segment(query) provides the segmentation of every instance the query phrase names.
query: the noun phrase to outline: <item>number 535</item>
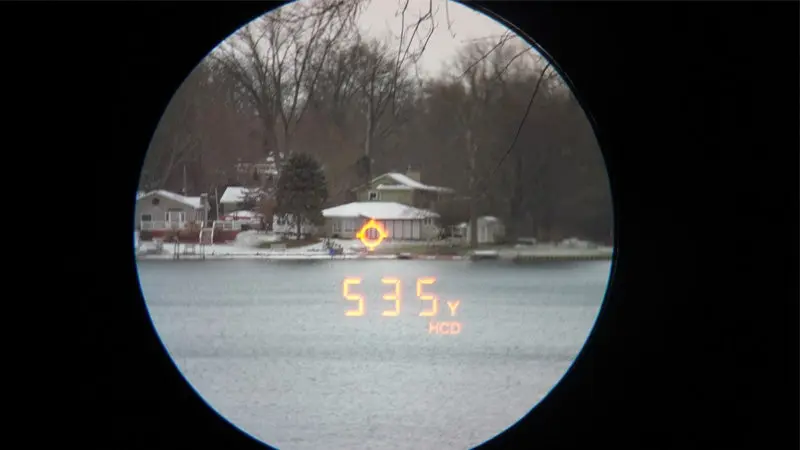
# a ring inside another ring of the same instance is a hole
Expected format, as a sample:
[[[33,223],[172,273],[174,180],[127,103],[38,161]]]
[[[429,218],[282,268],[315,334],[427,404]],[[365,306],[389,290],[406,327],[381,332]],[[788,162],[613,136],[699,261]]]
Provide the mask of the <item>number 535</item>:
[[[344,279],[342,287],[342,292],[345,299],[352,301],[357,302],[357,308],[353,310],[349,310],[345,312],[345,316],[363,316],[365,311],[364,304],[365,299],[363,295],[353,292],[352,286],[361,284],[363,279],[352,277]],[[416,295],[421,301],[431,301],[431,309],[420,311],[419,316],[436,316],[438,312],[438,297],[432,294],[423,291],[424,286],[434,284],[437,280],[433,277],[417,278],[416,285]],[[393,289],[389,292],[384,294],[382,298],[386,301],[390,301],[394,303],[393,308],[382,312],[382,316],[398,316],[401,308],[401,289],[400,280],[396,278],[386,277],[381,280],[383,284],[392,285]]]

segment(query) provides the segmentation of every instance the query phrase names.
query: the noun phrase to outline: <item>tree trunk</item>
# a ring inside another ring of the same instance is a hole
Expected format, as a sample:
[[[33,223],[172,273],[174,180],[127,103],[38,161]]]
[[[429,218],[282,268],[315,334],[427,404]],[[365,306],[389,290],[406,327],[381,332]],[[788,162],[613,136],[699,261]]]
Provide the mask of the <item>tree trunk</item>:
[[[301,238],[301,234],[302,218],[300,217],[296,217],[295,220],[297,221],[296,226],[297,236],[297,240],[300,240]]]
[[[510,198],[509,221],[507,225],[507,238],[510,243],[516,243],[520,235],[520,224],[522,220],[523,186],[522,171],[522,155],[518,152],[515,158],[514,176],[512,194]]]
[[[478,247],[477,210],[477,200],[475,195],[470,196],[470,206],[469,208],[470,212],[469,229],[470,233],[469,238],[469,247],[473,249]]]
[[[476,178],[475,172],[476,168],[476,155],[475,148],[473,144],[472,133],[468,126],[466,133],[467,154],[469,165],[469,247],[473,249],[477,248],[478,244],[477,218],[478,212],[477,208],[478,196]]]
[[[366,126],[365,141],[364,152],[365,156],[370,157],[371,144],[372,132],[372,117],[371,111],[368,110],[366,114]]]
[[[215,218],[216,220],[220,220],[219,201],[218,188],[216,185],[214,188],[215,208],[215,213],[216,211]]]
[[[364,150],[364,183],[369,183],[372,178],[372,143],[373,127],[372,108],[371,105],[368,109],[366,116],[366,128]]]

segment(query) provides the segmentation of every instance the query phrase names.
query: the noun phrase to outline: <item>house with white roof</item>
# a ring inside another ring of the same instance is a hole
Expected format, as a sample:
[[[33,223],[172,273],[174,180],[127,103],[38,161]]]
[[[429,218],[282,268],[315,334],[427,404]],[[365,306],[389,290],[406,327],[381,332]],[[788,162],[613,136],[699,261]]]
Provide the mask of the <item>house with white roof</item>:
[[[137,230],[156,230],[183,229],[195,224],[200,226],[207,221],[209,208],[207,193],[196,197],[185,196],[165,190],[155,190],[145,193],[137,193],[135,212],[135,225]]]
[[[248,196],[255,199],[260,200],[266,194],[259,188],[250,188],[239,186],[228,186],[225,190],[219,200],[220,212],[221,215],[232,213],[233,212],[243,210],[243,204]]]
[[[357,201],[362,202],[376,201],[381,202],[393,202],[425,209],[434,209],[437,202],[454,194],[454,190],[450,188],[430,185],[422,183],[419,171],[409,169],[406,173],[390,172],[376,177],[369,183],[353,189]]]
[[[432,238],[438,234],[438,230],[435,224],[438,214],[434,212],[395,202],[371,201],[364,202],[354,202],[326,209],[322,213],[325,219],[325,231],[330,236],[337,236],[343,238],[355,238],[357,233],[367,221],[373,219],[382,227],[389,239],[408,240],[424,240]],[[375,231],[367,233],[370,238],[374,238]]]
[[[240,161],[235,164],[236,173],[247,176],[251,175],[255,172],[260,176],[277,176],[279,172],[277,164],[273,153],[271,152],[269,156],[258,162],[253,163],[251,162],[244,162]],[[283,153],[279,153],[280,158],[283,159],[284,155]]]

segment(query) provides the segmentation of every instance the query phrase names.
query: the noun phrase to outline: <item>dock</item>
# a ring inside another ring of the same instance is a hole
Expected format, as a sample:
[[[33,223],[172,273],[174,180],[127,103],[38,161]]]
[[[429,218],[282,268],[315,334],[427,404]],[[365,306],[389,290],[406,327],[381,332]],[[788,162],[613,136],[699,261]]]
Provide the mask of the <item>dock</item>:
[[[528,249],[513,249],[477,251],[470,253],[469,258],[472,261],[480,261],[493,260],[508,261],[516,263],[527,263],[561,261],[600,261],[604,260],[609,261],[613,259],[613,249],[609,248],[580,249],[568,248],[559,248]]]

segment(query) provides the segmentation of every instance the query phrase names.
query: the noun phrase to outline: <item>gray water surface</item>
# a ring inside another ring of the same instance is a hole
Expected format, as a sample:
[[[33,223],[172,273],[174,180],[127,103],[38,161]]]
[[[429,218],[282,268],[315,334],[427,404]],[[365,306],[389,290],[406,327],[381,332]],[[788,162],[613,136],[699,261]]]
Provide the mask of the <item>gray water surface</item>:
[[[190,384],[212,408],[243,431],[278,449],[470,449],[498,435],[530,411],[558,382],[577,355],[594,325],[608,282],[611,262],[591,262],[524,265],[438,261],[319,261],[307,262],[217,261],[179,262],[143,261],[137,265],[147,306],[162,342]],[[344,312],[358,306],[342,297],[342,282],[345,277],[360,277],[363,283],[352,290],[365,296],[363,317],[347,317]],[[439,297],[438,316],[434,318],[418,316],[432,305],[416,298],[416,279],[435,276],[437,283],[423,288]],[[382,277],[395,277],[401,280],[400,314],[392,318],[380,314],[394,308],[394,302],[381,299],[394,288],[380,283]],[[429,334],[430,321],[458,321],[462,330],[456,335]],[[454,317],[445,302],[460,301]]]

